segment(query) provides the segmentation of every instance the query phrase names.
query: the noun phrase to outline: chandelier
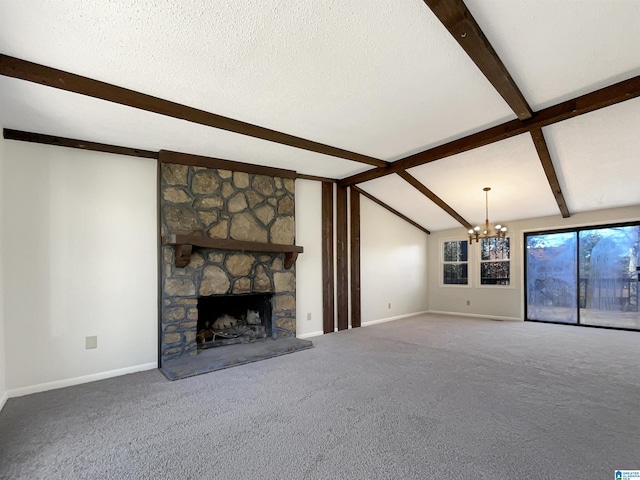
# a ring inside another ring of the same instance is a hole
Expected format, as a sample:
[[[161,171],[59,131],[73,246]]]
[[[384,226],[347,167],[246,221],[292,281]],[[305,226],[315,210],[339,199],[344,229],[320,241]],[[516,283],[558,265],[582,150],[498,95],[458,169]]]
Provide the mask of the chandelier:
[[[494,232],[490,232],[488,213],[488,193],[491,189],[489,186],[482,189],[485,193],[486,207],[486,213],[484,229],[482,231],[480,226],[476,226],[472,229],[468,230],[470,244],[473,244],[474,239],[477,243],[480,238],[488,239],[493,238],[504,240],[506,236],[507,228],[497,223],[494,228]]]

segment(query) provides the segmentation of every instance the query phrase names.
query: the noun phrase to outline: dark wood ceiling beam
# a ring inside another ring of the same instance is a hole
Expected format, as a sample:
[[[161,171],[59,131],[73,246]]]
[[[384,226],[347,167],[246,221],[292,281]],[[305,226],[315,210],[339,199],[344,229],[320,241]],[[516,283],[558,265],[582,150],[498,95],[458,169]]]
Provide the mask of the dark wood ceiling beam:
[[[513,120],[485,130],[409,156],[394,162],[388,167],[378,168],[342,179],[339,183],[343,186],[350,186],[418,166],[506,139],[566,120],[632,99],[640,97],[640,75],[632,78],[544,109],[534,114],[532,118],[524,121],[518,120]]]
[[[394,173],[396,173],[397,169],[393,168],[393,163],[391,166],[373,169],[338,180],[338,184],[342,186],[351,186],[388,175]]]
[[[356,186],[352,186],[351,188],[366,198],[377,204],[403,220],[427,234],[430,234],[431,232],[416,222],[412,220],[408,217],[399,212],[377,198]]]
[[[541,128],[536,128],[531,130],[531,135],[552,192],[555,198],[561,213],[564,218],[570,217],[570,214],[560,186],[547,144],[545,140],[543,132]]]
[[[320,176],[301,174],[290,170],[280,169],[247,163],[188,154],[178,152],[164,151],[158,152],[81,140],[10,129],[5,128],[2,135],[5,139],[93,151],[146,158],[159,159],[161,163],[174,163],[186,165],[200,166],[261,174],[286,178],[316,181],[326,183],[337,183],[335,179]]]
[[[159,162],[164,163],[178,164],[203,167],[208,168],[229,170],[276,177],[294,179],[298,176],[295,171],[240,162],[178,152],[164,150],[160,150],[158,157]]]
[[[514,120],[448,143],[404,158],[393,163],[391,170],[404,170],[418,166],[461,153],[525,133],[530,129],[519,120]]]
[[[532,117],[532,111],[513,79],[470,12],[462,0],[423,0],[485,76],[521,121]]]
[[[41,134],[9,129],[4,128],[2,136],[6,139],[59,146],[94,151],[123,155],[158,159],[158,152],[149,151],[145,150],[99,143]]]
[[[330,183],[337,183],[336,179],[326,177],[297,173],[296,175],[296,179],[306,180],[317,181],[325,183],[327,182]]]
[[[471,224],[466,220],[452,208],[419,181],[414,177],[405,171],[402,171],[397,173],[401,177],[446,212],[464,226],[465,228],[470,229],[472,228]]]
[[[632,78],[547,108],[536,113],[531,119],[523,121],[513,120],[426,151],[412,155],[393,163],[390,169],[407,169],[452,155],[463,152],[522,134],[536,128],[540,128],[572,118],[640,96],[640,75]]]
[[[276,143],[379,167],[389,165],[384,161],[371,157],[247,123],[124,88],[5,55],[0,54],[0,75],[11,77],[56,88],[171,117]]]

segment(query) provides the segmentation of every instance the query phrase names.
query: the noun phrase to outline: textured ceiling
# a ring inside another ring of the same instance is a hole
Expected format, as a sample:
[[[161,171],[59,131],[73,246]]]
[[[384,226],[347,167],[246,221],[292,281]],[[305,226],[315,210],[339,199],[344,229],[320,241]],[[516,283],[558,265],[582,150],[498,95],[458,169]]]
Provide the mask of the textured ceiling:
[[[489,192],[490,218],[492,223],[558,214],[558,208],[541,165],[532,140],[528,133],[519,136],[408,170],[415,177],[473,225],[484,224],[485,216],[485,195],[482,188],[489,187],[493,190]],[[518,181],[514,181],[514,172],[517,172]],[[517,204],[519,208],[513,209],[512,204]],[[457,226],[454,219],[451,227]]]
[[[376,0],[368,3],[349,0],[117,0],[0,0],[0,53],[64,70],[286,133],[390,161],[515,118],[513,113],[422,0]],[[465,2],[534,110],[640,74],[640,28],[640,2],[633,0],[469,0]],[[308,174],[341,178],[368,170],[369,166],[256,139],[0,76],[0,125],[9,128],[152,150],[167,149],[289,169]],[[637,99],[543,129],[570,211],[638,204],[638,123],[640,104]],[[491,186],[491,217],[500,220],[560,214],[528,134],[412,169],[411,173],[473,224],[484,219],[482,186]],[[460,225],[394,174],[361,185],[366,190],[432,231]]]
[[[163,149],[295,170],[308,174],[340,178],[367,170],[372,167],[360,163],[293,148],[245,136],[143,111],[96,99],[6,77],[0,77],[0,115],[6,116],[7,120],[0,119],[0,124],[8,128],[156,151]]]
[[[558,176],[570,211],[579,212],[619,206],[640,205],[640,99],[635,99],[608,108],[547,127],[544,130],[553,158],[561,158]]]
[[[397,175],[393,174],[388,176],[369,181],[358,185],[365,191],[420,224],[433,231],[454,227],[459,225],[454,219],[412,187]]]
[[[3,53],[270,128],[387,160],[462,133],[515,117],[509,108],[421,1],[377,0],[369,3],[329,0],[315,1],[249,0],[217,1],[185,0],[159,1],[47,0],[26,2],[4,1],[0,37]]]
[[[482,28],[491,43],[533,109],[538,110],[640,74],[640,58],[637,51],[640,41],[640,2],[636,0],[464,0],[466,4]]]

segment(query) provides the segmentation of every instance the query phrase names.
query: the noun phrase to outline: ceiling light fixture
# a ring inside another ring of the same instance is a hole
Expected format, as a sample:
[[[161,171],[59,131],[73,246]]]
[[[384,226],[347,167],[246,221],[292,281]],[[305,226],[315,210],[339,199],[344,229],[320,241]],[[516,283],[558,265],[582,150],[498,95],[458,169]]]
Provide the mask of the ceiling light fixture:
[[[477,243],[480,238],[497,238],[501,240],[505,240],[507,229],[508,228],[499,224],[494,226],[495,231],[490,234],[488,212],[488,193],[491,189],[489,186],[482,189],[485,193],[486,201],[486,213],[484,229],[482,231],[480,226],[476,226],[472,229],[468,230],[470,244],[473,244],[474,239]]]

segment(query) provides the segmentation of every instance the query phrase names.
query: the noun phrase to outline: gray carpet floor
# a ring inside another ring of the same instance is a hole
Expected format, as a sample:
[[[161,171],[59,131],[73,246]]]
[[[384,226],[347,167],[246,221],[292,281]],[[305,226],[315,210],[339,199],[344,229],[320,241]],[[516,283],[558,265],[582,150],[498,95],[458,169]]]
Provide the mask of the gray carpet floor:
[[[316,348],[170,383],[159,371],[145,372],[9,400],[0,414],[0,478],[7,479],[516,479],[612,479],[614,469],[640,469],[640,333],[529,323],[500,322],[449,317],[423,316],[313,338]]]

